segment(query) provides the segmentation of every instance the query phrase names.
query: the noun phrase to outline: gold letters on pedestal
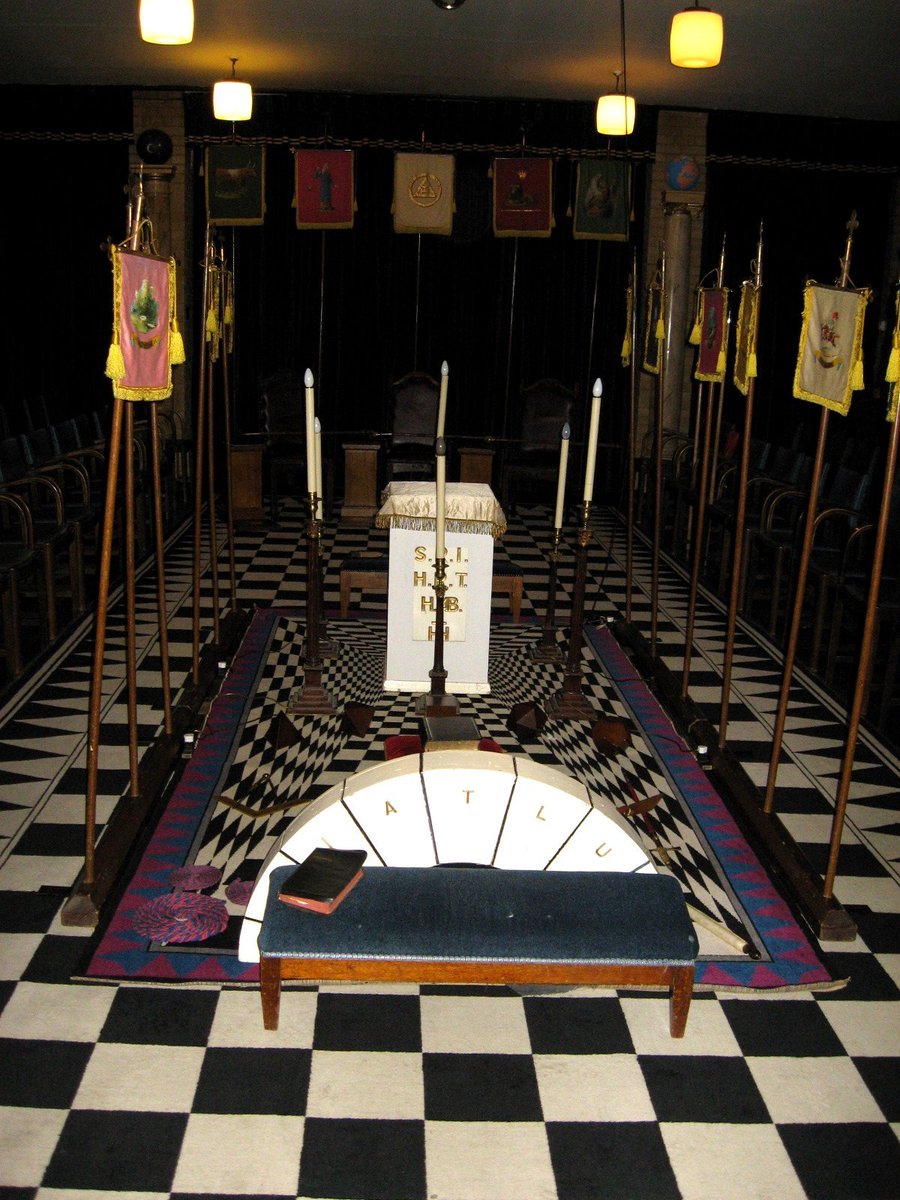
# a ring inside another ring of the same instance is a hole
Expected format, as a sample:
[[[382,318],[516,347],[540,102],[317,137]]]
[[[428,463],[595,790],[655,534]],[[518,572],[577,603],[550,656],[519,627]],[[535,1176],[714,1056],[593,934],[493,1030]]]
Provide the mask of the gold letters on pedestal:
[[[446,564],[446,592],[444,598],[444,641],[460,642],[466,639],[466,590],[468,586],[468,555],[464,546],[448,546]],[[437,635],[435,624],[436,599],[433,588],[434,570],[433,551],[423,546],[416,546],[414,553],[414,563],[412,573],[413,588],[412,637],[414,641],[434,641]]]

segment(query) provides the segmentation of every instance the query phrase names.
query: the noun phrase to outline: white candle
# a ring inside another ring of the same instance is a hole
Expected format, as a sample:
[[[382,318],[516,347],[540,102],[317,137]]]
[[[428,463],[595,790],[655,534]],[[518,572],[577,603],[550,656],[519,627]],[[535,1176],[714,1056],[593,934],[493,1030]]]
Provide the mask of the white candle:
[[[563,427],[561,432],[560,453],[554,529],[559,530],[562,526],[569,447],[571,432],[570,427],[567,422]]]
[[[435,446],[436,462],[436,513],[435,536],[435,560],[445,558],[445,500],[446,478],[446,449],[444,439],[440,438],[436,442]]]
[[[310,494],[315,493],[316,489],[315,478],[316,474],[315,463],[315,414],[314,379],[312,372],[307,368],[304,376],[306,409],[305,414],[306,443],[307,489]]]
[[[449,368],[446,359],[441,366],[441,377],[436,437],[443,438],[445,433],[445,425]]]
[[[590,503],[593,497],[593,493],[600,411],[600,402],[602,394],[602,381],[597,377],[592,390],[592,405],[589,430],[587,442],[587,455],[583,498],[585,503]]]
[[[315,418],[314,425],[315,451],[315,490],[317,498],[316,519],[321,521],[324,514],[322,468],[322,448],[321,425],[319,418]]]

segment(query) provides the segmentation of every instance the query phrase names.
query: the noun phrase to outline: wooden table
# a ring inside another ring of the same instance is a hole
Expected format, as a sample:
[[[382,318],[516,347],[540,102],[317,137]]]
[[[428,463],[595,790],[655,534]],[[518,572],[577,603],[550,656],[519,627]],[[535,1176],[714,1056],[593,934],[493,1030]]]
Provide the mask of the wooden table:
[[[369,527],[378,511],[377,494],[377,475],[379,443],[344,443],[344,495],[341,513],[341,522],[352,527]]]

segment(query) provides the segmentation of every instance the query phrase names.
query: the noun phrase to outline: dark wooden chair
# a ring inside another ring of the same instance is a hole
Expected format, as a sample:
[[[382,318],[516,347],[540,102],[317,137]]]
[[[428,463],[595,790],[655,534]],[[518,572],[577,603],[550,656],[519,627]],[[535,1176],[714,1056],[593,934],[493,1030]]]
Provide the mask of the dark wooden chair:
[[[513,443],[508,447],[503,468],[501,494],[504,507],[514,506],[519,499],[553,498],[558,476],[561,432],[564,425],[569,424],[574,442],[576,435],[574,427],[575,392],[556,379],[544,378],[525,388],[518,399],[519,421]],[[569,480],[575,474],[570,461]]]
[[[431,480],[435,474],[434,452],[440,392],[438,383],[429,375],[419,372],[411,372],[389,385],[389,419],[390,437],[385,456],[385,477],[388,483],[397,480]]]
[[[260,393],[260,412],[262,429],[265,436],[264,470],[269,498],[271,520],[277,523],[282,499],[286,489],[288,493],[301,500],[307,496],[305,420],[305,390],[302,377],[294,369],[286,368],[273,373],[263,382]]]

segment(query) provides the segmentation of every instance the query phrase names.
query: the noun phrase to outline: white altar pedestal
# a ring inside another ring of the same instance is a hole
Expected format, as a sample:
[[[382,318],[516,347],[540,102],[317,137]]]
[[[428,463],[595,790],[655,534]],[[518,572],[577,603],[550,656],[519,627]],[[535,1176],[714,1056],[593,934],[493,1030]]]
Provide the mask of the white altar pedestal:
[[[428,692],[434,659],[436,604],[434,585],[436,485],[428,482],[399,482],[388,485],[375,525],[390,529],[389,556],[387,648],[384,689],[388,691]],[[506,529],[505,517],[488,484],[450,483],[446,484],[446,592],[444,602],[444,666],[447,671],[446,690],[450,693],[487,693],[493,554],[493,543]]]

